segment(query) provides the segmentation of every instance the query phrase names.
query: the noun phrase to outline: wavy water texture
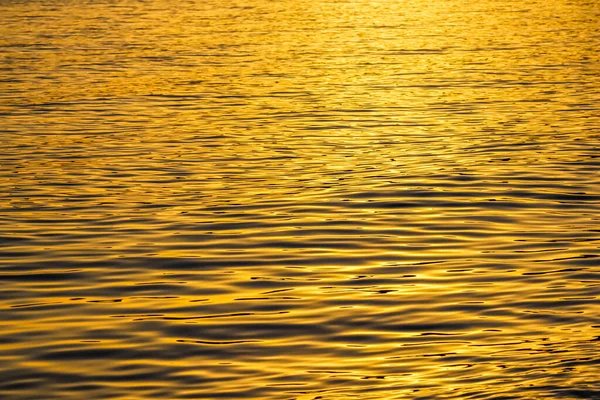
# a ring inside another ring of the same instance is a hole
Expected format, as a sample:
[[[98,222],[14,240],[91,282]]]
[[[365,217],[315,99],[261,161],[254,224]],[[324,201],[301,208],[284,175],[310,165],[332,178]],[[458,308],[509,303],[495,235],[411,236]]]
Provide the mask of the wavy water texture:
[[[114,1],[9,0],[1,2],[0,181],[0,397],[14,399],[415,399],[600,399],[600,109],[599,3],[595,1],[356,0]]]

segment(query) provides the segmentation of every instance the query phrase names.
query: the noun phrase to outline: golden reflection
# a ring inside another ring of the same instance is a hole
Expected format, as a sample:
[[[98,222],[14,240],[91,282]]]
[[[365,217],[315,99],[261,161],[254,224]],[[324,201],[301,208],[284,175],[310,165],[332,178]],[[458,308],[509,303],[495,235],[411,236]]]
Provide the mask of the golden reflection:
[[[2,152],[0,156],[0,208],[1,277],[4,283],[0,324],[1,398],[105,397],[115,399],[175,398],[330,399],[597,398],[600,394],[597,363],[599,274],[598,107],[598,7],[588,1],[519,2],[407,1],[302,1],[182,2],[9,2],[0,6]]]

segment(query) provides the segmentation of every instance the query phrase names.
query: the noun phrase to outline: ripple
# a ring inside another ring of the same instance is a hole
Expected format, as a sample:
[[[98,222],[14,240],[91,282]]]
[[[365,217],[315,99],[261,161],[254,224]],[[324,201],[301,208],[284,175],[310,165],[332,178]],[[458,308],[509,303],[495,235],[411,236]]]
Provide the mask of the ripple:
[[[522,3],[439,1],[433,6],[418,1],[340,2],[315,1],[181,2],[174,7],[163,0],[140,1],[85,2],[13,1],[0,5],[3,21],[0,105],[2,148],[0,155],[0,281],[5,285],[0,295],[0,397],[19,399],[89,398],[362,399],[442,399],[600,398],[597,346],[600,335],[600,229],[598,80],[598,8],[589,2]]]

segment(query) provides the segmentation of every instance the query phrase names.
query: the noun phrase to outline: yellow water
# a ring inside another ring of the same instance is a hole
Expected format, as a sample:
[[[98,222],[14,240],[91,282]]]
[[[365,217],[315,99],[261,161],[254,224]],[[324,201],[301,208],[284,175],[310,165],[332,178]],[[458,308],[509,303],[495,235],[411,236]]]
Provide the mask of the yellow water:
[[[487,399],[600,399],[600,109],[600,2],[577,0],[534,1],[398,0],[85,1],[7,0],[0,2],[0,188],[0,398],[15,399]]]

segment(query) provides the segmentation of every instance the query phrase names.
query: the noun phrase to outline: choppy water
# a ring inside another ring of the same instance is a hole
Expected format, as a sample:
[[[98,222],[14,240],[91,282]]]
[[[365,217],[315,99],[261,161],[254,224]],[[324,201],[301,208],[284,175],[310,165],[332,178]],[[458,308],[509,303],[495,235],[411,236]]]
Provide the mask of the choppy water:
[[[9,399],[106,398],[113,399],[188,398],[263,399],[600,399],[600,112],[599,1],[540,1],[295,0],[189,1],[46,1],[4,0],[0,3],[1,91],[0,216],[0,397]]]

